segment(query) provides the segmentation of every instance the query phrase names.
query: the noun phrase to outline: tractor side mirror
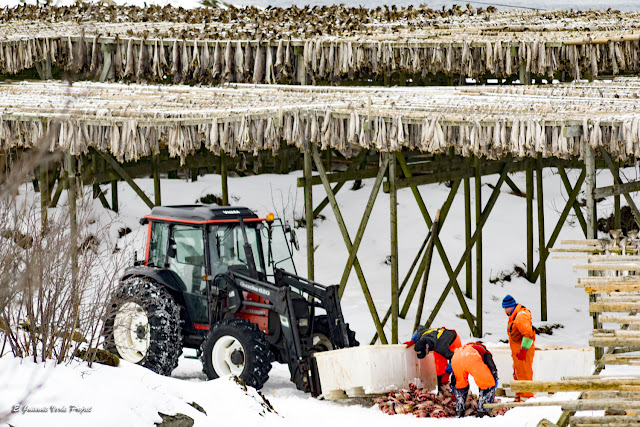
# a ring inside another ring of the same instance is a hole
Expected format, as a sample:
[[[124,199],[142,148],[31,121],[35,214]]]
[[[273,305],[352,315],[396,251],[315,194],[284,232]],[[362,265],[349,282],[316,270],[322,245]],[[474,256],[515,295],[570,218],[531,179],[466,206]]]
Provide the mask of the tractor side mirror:
[[[175,258],[177,254],[177,247],[175,242],[172,238],[169,242],[169,244],[167,252],[167,256],[171,258]]]
[[[299,242],[296,234],[294,230],[293,229],[289,229],[290,237],[290,241],[293,247],[297,250],[299,250]]]

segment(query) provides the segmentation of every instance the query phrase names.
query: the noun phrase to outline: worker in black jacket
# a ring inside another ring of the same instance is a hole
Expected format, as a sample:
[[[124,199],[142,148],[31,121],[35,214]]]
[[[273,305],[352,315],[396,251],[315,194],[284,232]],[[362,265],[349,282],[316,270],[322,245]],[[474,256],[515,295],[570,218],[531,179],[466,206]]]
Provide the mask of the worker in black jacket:
[[[445,385],[449,383],[449,377],[451,373],[450,362],[455,350],[461,346],[461,341],[456,331],[444,328],[444,327],[439,328],[427,329],[423,326],[419,326],[415,332],[411,340],[404,343],[409,347],[415,344],[414,348],[419,359],[424,358],[429,352],[433,351],[439,391]]]

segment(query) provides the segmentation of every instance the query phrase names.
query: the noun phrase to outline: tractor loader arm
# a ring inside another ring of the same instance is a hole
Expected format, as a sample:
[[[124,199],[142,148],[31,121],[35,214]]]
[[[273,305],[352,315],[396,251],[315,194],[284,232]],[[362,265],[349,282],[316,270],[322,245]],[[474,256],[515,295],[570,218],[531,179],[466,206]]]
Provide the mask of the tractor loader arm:
[[[279,287],[267,282],[258,280],[238,272],[230,272],[229,276],[234,289],[228,289],[229,301],[229,311],[226,316],[232,316],[239,311],[242,306],[261,308],[265,308],[278,314],[284,339],[286,359],[291,373],[291,381],[295,383],[298,389],[314,394],[313,382],[310,377],[311,367],[310,354],[303,346],[300,334],[298,320],[295,313],[291,289],[287,287]],[[257,294],[270,302],[270,305],[242,299],[242,291]]]

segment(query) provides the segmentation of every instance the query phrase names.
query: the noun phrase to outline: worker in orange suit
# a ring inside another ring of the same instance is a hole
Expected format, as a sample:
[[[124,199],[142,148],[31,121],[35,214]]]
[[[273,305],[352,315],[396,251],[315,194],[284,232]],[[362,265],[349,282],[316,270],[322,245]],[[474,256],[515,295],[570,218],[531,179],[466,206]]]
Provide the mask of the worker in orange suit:
[[[450,362],[455,350],[462,346],[461,341],[456,331],[442,327],[438,328],[427,329],[423,326],[419,326],[415,332],[411,340],[404,343],[409,347],[415,344],[415,349],[418,358],[423,359],[429,352],[434,351],[434,359],[439,391],[448,383],[451,372]]]
[[[495,399],[495,392],[498,380],[498,373],[492,355],[481,342],[467,344],[460,348],[456,349],[452,358],[451,363],[454,375],[451,380],[452,390],[456,399],[456,413],[459,418],[464,416],[466,402],[469,390],[468,376],[471,375],[479,389],[479,401],[476,416],[481,417],[487,415],[491,415],[490,410],[483,408],[485,404],[493,403]]]
[[[509,342],[512,354],[514,372],[512,377],[516,380],[533,380],[533,371],[532,367],[535,350],[535,334],[532,325],[531,313],[527,308],[517,303],[511,295],[507,295],[502,302],[502,306],[508,316],[508,332]],[[516,393],[516,401],[522,401],[534,396],[533,393]]]

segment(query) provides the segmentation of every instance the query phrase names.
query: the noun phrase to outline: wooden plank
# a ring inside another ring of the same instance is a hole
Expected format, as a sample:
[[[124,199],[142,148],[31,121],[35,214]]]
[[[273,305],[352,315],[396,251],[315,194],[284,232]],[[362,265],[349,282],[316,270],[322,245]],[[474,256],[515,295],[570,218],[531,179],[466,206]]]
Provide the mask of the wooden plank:
[[[620,316],[604,315],[604,314],[599,316],[601,323],[618,323],[623,324],[636,323],[640,323],[640,316]]]
[[[593,330],[591,335],[595,338],[616,337],[623,338],[640,338],[640,331],[630,330],[604,330]]]
[[[590,313],[613,312],[629,312],[633,311],[637,312],[640,311],[640,303],[632,303],[618,302],[604,303],[599,301],[597,302],[593,302],[589,304]]]
[[[640,422],[640,416],[636,415],[620,415],[618,416],[574,416],[570,418],[572,424],[596,424],[600,425],[614,423],[636,423]]]
[[[584,264],[577,264],[573,266],[574,270],[580,270],[597,271],[601,270],[612,271],[640,271],[640,262],[632,262],[622,261],[620,262],[603,262]]]
[[[585,399],[616,399],[618,398],[627,400],[630,399],[636,400],[640,400],[640,391],[619,391],[587,391],[583,393],[582,398]]]
[[[612,338],[589,338],[589,345],[595,347],[611,347],[634,346],[640,346],[640,338],[633,338],[627,337],[621,338],[616,337]]]
[[[101,152],[96,150],[107,162],[120,177],[126,181],[129,185],[143,201],[150,209],[154,207],[153,203],[119,164],[110,154]]]
[[[607,378],[594,376],[593,379],[564,379],[561,381],[521,381],[515,380],[511,381],[509,385],[512,391],[517,393],[538,392],[556,392],[579,391],[602,390],[619,390],[623,386],[640,386],[640,378]]]
[[[601,363],[608,365],[625,365],[640,366],[640,355],[636,355],[622,354],[618,355],[612,354],[602,356]],[[640,394],[638,397],[640,398]]]
[[[483,405],[487,408],[507,408],[530,407],[552,407],[559,406],[564,410],[576,410],[574,411],[591,410],[616,409],[627,410],[631,409],[636,410],[640,410],[640,402],[636,401],[612,399],[602,399],[598,400],[582,400],[560,401],[525,402],[503,402]]]
[[[602,245],[598,239],[564,239],[566,240],[561,240],[561,244],[566,245],[583,245],[598,246]]]
[[[640,181],[635,181],[622,184],[615,184],[611,186],[596,188],[594,191],[594,197],[599,198],[614,196],[618,196],[625,193],[635,192],[640,191]]]
[[[631,285],[640,284],[640,275],[631,275],[627,276],[598,276],[582,277],[578,278],[578,283],[585,286],[588,285]]]

